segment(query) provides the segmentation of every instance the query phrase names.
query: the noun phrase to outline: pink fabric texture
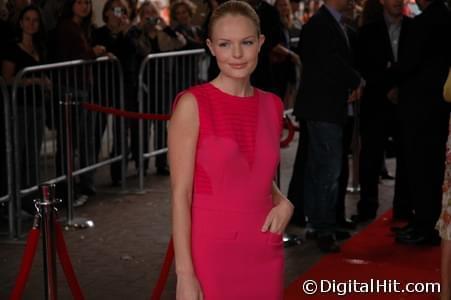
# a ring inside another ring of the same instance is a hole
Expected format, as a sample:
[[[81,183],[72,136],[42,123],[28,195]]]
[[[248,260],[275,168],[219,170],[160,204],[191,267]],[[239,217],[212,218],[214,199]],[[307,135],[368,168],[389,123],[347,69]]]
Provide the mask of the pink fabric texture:
[[[230,95],[220,90],[209,82],[186,90],[194,95],[197,101],[200,125],[195,166],[192,211],[192,255],[195,271],[200,283],[206,300],[277,300],[283,297],[284,252],[281,234],[261,233],[261,228],[267,215],[273,206],[271,193],[273,180],[279,160],[279,148],[282,125],[283,104],[276,95],[254,88],[254,95],[249,97],[239,97]]]

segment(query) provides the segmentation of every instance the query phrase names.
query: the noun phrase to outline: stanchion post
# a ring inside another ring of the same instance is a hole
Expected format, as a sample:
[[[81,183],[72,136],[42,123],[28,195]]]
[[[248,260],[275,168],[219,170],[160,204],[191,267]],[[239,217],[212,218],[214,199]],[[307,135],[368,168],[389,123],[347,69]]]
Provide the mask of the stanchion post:
[[[94,222],[85,218],[74,218],[74,209],[73,205],[74,193],[73,167],[74,163],[73,158],[72,128],[72,105],[77,104],[73,100],[73,95],[70,93],[66,93],[64,101],[60,103],[63,104],[65,108],[65,115],[66,145],[66,170],[67,192],[67,225],[79,229],[83,229],[87,228],[94,227]]]
[[[63,102],[65,114],[66,146],[66,172],[67,194],[67,221],[70,225],[73,219],[73,202],[74,196],[73,173],[73,158],[72,135],[72,119],[71,121],[72,113],[72,105],[73,105],[71,93],[66,93],[65,96],[64,102]]]
[[[44,274],[45,286],[45,299],[50,300],[57,300],[56,262],[55,229],[54,225],[56,221],[55,212],[55,184],[44,184],[40,186],[42,198],[38,203],[41,214],[41,227],[43,243]]]

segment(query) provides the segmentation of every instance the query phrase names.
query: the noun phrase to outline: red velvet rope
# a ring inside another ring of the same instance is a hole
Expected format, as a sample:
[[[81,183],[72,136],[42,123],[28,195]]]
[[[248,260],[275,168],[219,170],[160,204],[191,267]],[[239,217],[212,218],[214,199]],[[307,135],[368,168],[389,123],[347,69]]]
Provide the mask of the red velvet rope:
[[[82,103],[82,107],[86,109],[91,111],[102,112],[107,114],[111,114],[117,116],[131,119],[135,119],[154,120],[166,121],[170,119],[170,115],[156,114],[142,113],[125,111],[118,109],[101,106],[96,104],[88,103]]]
[[[296,129],[296,128],[292,122],[287,116],[285,116],[284,121],[284,128],[286,128],[288,129],[288,133],[287,137],[281,140],[280,145],[281,148],[285,148],[286,147],[293,141]]]
[[[166,254],[165,258],[160,274],[158,281],[153,291],[151,298],[151,300],[160,300],[160,298],[162,294],[167,281],[170,269],[174,258],[174,254],[173,239],[171,238],[168,245]]]
[[[11,300],[17,300],[22,299],[22,295],[24,291],[25,287],[32,265],[36,252],[39,240],[40,234],[40,230],[37,228],[32,228],[28,236],[26,246],[24,252],[20,269],[15,285],[11,294],[9,298]]]
[[[84,300],[84,297],[77,279],[71,262],[68,253],[66,244],[64,238],[63,232],[60,224],[56,222],[55,226],[56,240],[56,245],[57,251],[61,265],[66,277],[67,281],[72,293],[74,300]]]

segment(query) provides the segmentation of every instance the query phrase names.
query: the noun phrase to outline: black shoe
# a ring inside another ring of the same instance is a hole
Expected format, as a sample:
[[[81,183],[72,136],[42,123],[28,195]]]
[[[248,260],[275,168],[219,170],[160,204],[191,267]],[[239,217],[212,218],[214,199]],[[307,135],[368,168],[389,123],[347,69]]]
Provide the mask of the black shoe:
[[[340,252],[340,248],[336,242],[334,236],[332,235],[326,235],[322,236],[318,236],[316,240],[317,245],[320,250],[325,253],[336,253]]]
[[[355,230],[356,228],[356,223],[353,221],[349,219],[343,219],[337,222],[337,227],[338,227],[345,230]]]
[[[362,214],[359,213],[351,216],[351,220],[357,224],[362,223],[372,222],[376,217],[376,215]]]
[[[427,233],[422,233],[417,230],[413,230],[410,234],[402,235],[401,236],[397,235],[395,239],[398,243],[406,245],[418,245],[435,246],[439,246],[441,242],[441,239],[437,232],[435,231]]]
[[[157,170],[156,174],[160,176],[169,176],[170,174],[170,173],[167,167],[163,167],[161,168],[157,168]]]
[[[393,232],[397,235],[403,235],[410,234],[413,230],[414,232],[415,228],[413,224],[410,223],[406,225],[401,227],[392,227],[391,230]]]

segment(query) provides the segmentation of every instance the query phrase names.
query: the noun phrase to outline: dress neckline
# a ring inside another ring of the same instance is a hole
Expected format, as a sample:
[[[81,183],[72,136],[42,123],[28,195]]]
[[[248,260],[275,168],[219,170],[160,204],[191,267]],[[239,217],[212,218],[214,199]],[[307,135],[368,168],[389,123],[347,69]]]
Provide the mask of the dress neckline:
[[[209,82],[207,84],[214,90],[215,90],[231,99],[241,101],[249,101],[256,100],[257,98],[258,93],[257,88],[253,87],[253,95],[249,96],[236,96],[228,93],[215,86],[213,83]]]

